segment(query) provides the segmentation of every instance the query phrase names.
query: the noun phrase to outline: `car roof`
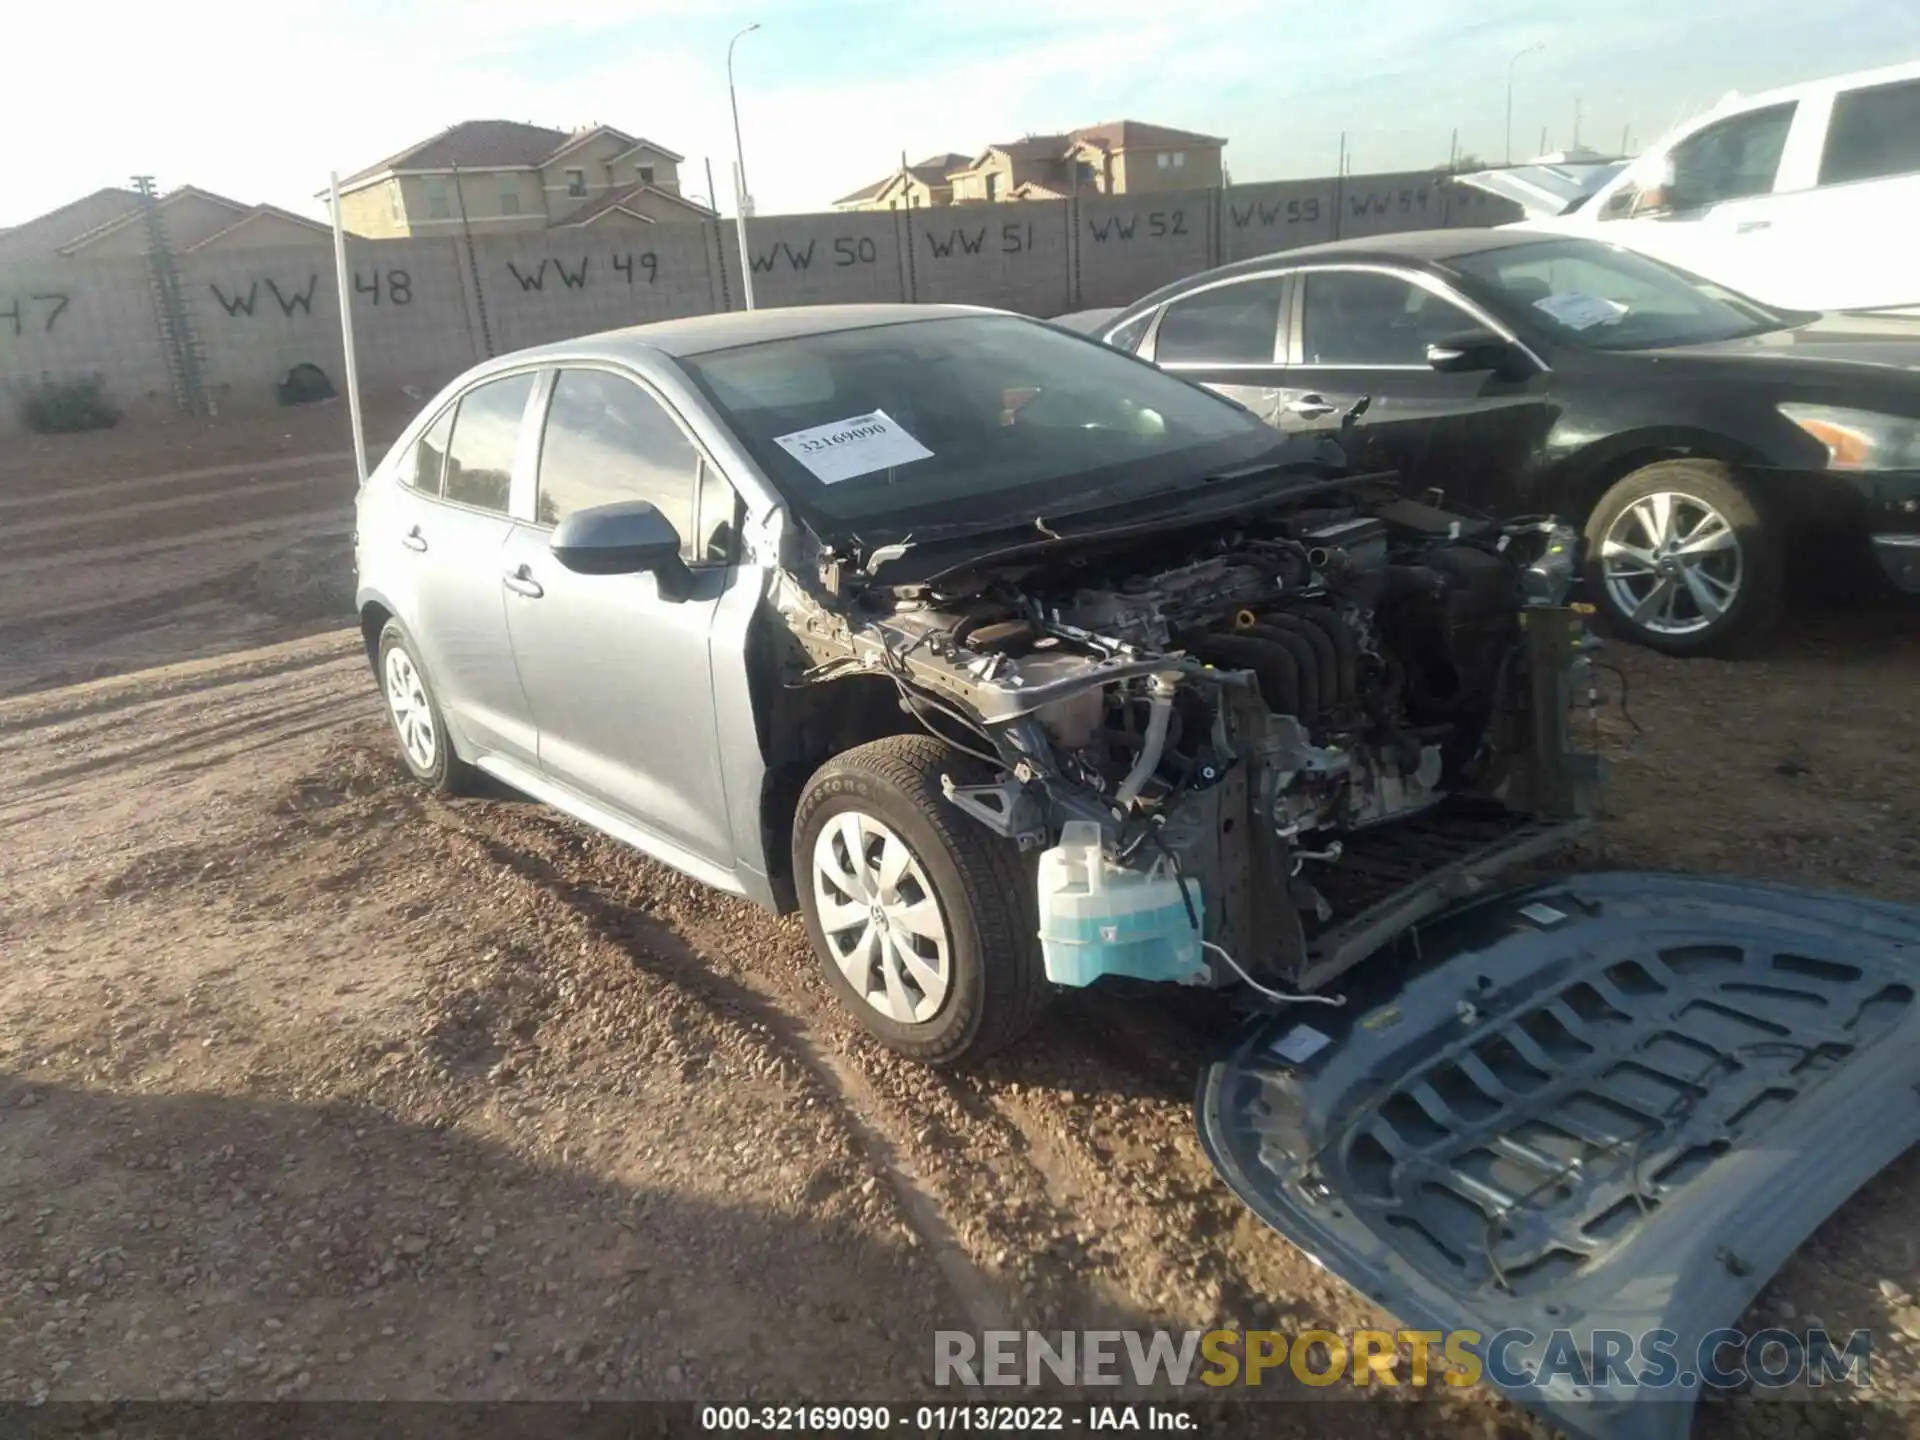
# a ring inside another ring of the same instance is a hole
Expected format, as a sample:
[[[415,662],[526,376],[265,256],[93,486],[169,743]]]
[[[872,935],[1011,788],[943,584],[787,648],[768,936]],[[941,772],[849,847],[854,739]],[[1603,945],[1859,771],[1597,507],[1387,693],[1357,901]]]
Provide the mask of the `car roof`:
[[[520,351],[511,356],[514,361],[594,358],[641,359],[649,352],[681,357],[752,344],[841,331],[937,319],[1004,313],[976,306],[920,304],[851,304],[782,307],[692,316],[606,331]]]
[[[1557,238],[1552,232],[1530,230],[1513,226],[1495,228],[1463,227],[1424,230],[1344,239],[1292,248],[1238,261],[1205,273],[1214,277],[1274,268],[1275,263],[1292,264],[1325,260],[1408,262],[1439,262],[1469,254]]]
[[[1906,61],[1882,66],[1839,73],[1744,94],[1736,90],[1728,93],[1694,118],[1699,119],[1716,118],[1730,111],[1741,111],[1788,100],[1799,99],[1845,89],[1866,88],[1920,78],[1920,61]]]
[[[1418,266],[1435,264],[1466,255],[1568,237],[1555,232],[1508,225],[1497,228],[1461,227],[1359,237],[1302,246],[1251,257],[1170,282],[1127,306],[1124,313],[1131,318],[1181,293],[1201,280],[1208,283],[1304,264],[1335,261],[1411,265]]]

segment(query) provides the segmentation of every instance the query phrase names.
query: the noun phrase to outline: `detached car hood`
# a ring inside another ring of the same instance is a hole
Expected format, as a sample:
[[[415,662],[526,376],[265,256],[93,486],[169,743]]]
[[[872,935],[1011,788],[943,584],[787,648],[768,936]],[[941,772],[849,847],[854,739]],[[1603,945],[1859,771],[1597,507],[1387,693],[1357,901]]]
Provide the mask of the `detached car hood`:
[[[1252,1024],[1202,1077],[1198,1106],[1203,1144],[1227,1184],[1276,1231],[1413,1327],[1479,1331],[1478,1348],[1503,1352],[1484,1378],[1579,1436],[1685,1439],[1701,1384],[1695,1361],[1711,1331],[1732,1325],[1789,1254],[1854,1191],[1920,1139],[1920,910],[1745,882],[1623,873],[1580,877],[1468,903],[1405,937],[1370,968],[1382,996],[1352,995],[1344,1010],[1302,1006]],[[1594,1331],[1673,1333],[1665,1385],[1641,1384],[1591,1360]],[[1589,1372],[1549,1360],[1558,1331],[1562,1355],[1585,1360]],[[1487,1345],[1508,1330],[1532,1337]]]
[[[1739,339],[1650,350],[1642,353],[1665,358],[1815,363],[1835,367],[1853,367],[1911,375],[1920,373],[1920,319],[1833,311],[1791,328]]]
[[[1521,165],[1455,175],[1454,180],[1519,205],[1528,221],[1555,218],[1574,211],[1624,168],[1625,161],[1593,164],[1582,163]]]

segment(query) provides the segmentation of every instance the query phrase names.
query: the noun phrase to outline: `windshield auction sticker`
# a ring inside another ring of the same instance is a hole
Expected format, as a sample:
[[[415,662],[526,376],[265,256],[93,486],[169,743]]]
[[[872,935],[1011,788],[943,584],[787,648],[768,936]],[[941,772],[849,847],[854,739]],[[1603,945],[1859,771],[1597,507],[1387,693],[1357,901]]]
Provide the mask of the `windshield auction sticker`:
[[[1551,318],[1575,330],[1583,330],[1597,325],[1616,321],[1627,313],[1628,306],[1606,298],[1576,293],[1549,296],[1533,301],[1534,306]]]
[[[775,441],[823,483],[832,484],[930,457],[933,453],[880,409],[870,413],[775,437]]]

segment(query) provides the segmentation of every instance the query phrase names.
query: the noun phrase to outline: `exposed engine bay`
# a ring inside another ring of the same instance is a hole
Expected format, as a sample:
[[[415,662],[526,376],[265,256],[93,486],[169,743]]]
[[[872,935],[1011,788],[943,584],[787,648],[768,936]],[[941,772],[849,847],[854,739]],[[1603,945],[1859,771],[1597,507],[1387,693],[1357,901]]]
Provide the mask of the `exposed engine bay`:
[[[1575,537],[1546,521],[1504,526],[1448,513],[1384,490],[1367,497],[1327,490],[1222,522],[1078,541],[964,567],[917,584],[851,586],[832,606],[844,623],[795,627],[819,680],[854,669],[885,672],[918,722],[997,773],[991,781],[947,784],[950,802],[1029,851],[1097,835],[1105,870],[1082,885],[1100,894],[1149,874],[1171,878],[1205,960],[1189,974],[1123,971],[1148,978],[1314,989],[1492,873],[1562,842],[1587,814],[1598,762],[1571,752],[1565,720],[1587,638],[1567,600]],[[1124,942],[1134,933],[1107,924],[1097,934]]]

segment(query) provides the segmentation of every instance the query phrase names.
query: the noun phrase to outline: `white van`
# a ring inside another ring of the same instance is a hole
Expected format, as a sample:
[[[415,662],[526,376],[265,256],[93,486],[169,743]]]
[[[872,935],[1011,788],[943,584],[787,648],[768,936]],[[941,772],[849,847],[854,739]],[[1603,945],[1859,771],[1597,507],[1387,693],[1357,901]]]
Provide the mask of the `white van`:
[[[1920,61],[1725,99],[1626,165],[1535,164],[1457,177],[1461,181],[1517,202],[1527,211],[1526,225],[1608,240],[1664,260],[1777,307],[1811,310],[1920,310]]]

